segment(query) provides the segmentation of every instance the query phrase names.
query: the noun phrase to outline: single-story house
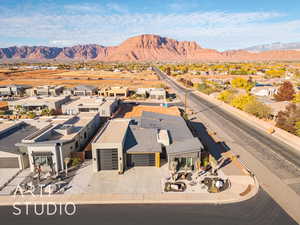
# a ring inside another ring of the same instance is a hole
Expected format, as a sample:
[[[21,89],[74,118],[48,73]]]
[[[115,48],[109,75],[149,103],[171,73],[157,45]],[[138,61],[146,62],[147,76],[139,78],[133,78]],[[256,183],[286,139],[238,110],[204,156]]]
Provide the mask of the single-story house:
[[[119,100],[116,98],[112,97],[108,97],[104,98],[105,97],[88,96],[77,98],[63,105],[62,106],[62,113],[65,114],[71,115],[75,115],[82,112],[98,112],[101,118],[102,117],[111,117],[113,114],[117,109],[119,105]]]
[[[23,85],[9,85],[5,86],[0,86],[0,96],[23,96],[25,93],[26,89],[29,89],[30,87],[31,86]]]
[[[49,85],[45,85],[43,86],[39,86],[31,88],[26,90],[26,94],[29,96],[60,96],[58,95],[62,94],[64,88],[63,86]]]
[[[61,113],[61,109],[62,105],[69,101],[70,97],[69,96],[49,97],[43,97],[38,96],[34,97],[30,97],[14,101],[9,101],[9,109],[14,111],[15,114],[17,114],[20,106],[22,110],[29,111],[33,111],[39,114],[43,109],[53,110],[57,113]]]
[[[111,97],[127,97],[129,93],[129,91],[128,87],[105,87],[107,88],[102,88],[100,89],[98,94],[101,96],[108,97],[106,96]]]
[[[94,86],[88,85],[81,85],[74,87],[72,91],[73,91],[73,95],[76,96],[89,96],[96,95],[97,93],[98,88]]]
[[[264,97],[270,97],[274,96],[277,92],[277,88],[272,86],[256,86],[252,88],[250,92],[252,95]]]
[[[153,166],[160,167],[161,159],[168,161],[170,170],[175,161],[177,170],[195,170],[196,161],[200,159],[203,146],[199,139],[193,136],[182,117],[178,116],[173,116],[150,112],[143,112],[142,116],[134,119],[115,119],[108,121],[95,138],[92,143],[93,167],[93,171],[96,172],[103,170],[116,170],[120,173],[124,173],[125,169],[137,166]]]
[[[74,152],[82,151],[89,141],[96,133],[100,125],[99,113],[85,113],[66,118],[63,122],[54,122],[24,138],[19,143],[15,144],[20,148],[20,151],[28,157],[31,171],[34,172],[36,168],[40,166],[43,172],[50,172],[57,173],[65,170],[64,158],[71,158],[71,153]]]
[[[166,92],[164,88],[139,88],[136,90],[136,94],[138,95],[145,96],[149,96],[150,99],[165,100],[166,98]]]

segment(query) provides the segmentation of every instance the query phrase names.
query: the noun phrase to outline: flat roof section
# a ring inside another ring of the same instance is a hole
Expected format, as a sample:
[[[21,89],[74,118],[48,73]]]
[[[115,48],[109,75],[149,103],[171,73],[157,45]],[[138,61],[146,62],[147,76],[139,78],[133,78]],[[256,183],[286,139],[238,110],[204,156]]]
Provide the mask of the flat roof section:
[[[6,152],[16,154],[20,153],[19,152],[18,148],[14,145],[19,142],[26,137],[39,130],[36,127],[29,125],[25,123],[20,123],[19,125],[11,129],[7,129],[7,133],[5,133],[5,131],[1,134],[0,141],[0,147],[1,145],[0,151],[2,152]]]
[[[65,97],[67,96],[61,97],[40,97],[32,96],[34,97],[30,97],[22,99],[15,101],[13,101],[9,102],[9,105],[14,105],[31,106],[38,106],[45,105],[50,103],[50,104],[61,101],[67,98]]]
[[[176,116],[180,116],[181,114],[178,108],[179,107],[174,106],[170,107],[154,106],[145,106],[141,105],[137,106],[134,106],[131,111],[126,113],[124,116],[126,118],[142,117],[143,112],[147,111],[149,112],[153,112],[163,114],[171,115]]]
[[[126,119],[112,119],[114,120],[110,120],[106,126],[99,132],[95,140],[94,139],[94,143],[122,143],[126,135],[126,134],[130,120]]]
[[[161,145],[161,144],[157,142],[157,130],[155,129],[148,129],[142,128],[137,125],[130,125],[127,133],[125,145],[125,149],[127,153],[151,153],[162,152]]]

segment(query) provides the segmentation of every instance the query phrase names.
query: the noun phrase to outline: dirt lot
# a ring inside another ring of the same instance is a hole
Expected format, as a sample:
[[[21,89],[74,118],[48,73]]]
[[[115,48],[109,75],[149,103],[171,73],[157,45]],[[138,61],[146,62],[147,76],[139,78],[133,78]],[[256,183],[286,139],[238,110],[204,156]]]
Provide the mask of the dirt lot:
[[[262,76],[256,75],[199,75],[189,74],[186,74],[182,75],[177,75],[176,78],[183,78],[188,79],[190,80],[194,78],[197,78],[202,79],[200,78],[209,79],[228,79],[240,77],[240,78],[249,79],[249,77],[253,77],[251,78],[256,79],[262,78]]]
[[[10,71],[3,69],[0,72],[0,85],[16,84],[20,84],[36,86],[41,85],[62,85],[70,87],[82,84],[89,85],[93,85],[98,87],[111,86],[126,86],[130,88],[145,87],[159,87],[162,83],[153,72],[149,71],[144,71],[139,73],[123,72],[95,71],[76,71],[54,70],[43,70],[21,71]]]

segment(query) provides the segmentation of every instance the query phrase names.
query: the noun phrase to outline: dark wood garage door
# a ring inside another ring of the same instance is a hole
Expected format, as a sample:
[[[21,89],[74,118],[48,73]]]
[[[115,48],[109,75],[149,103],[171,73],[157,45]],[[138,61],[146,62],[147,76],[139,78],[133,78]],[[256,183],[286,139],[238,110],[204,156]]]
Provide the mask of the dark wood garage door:
[[[97,149],[98,165],[98,170],[117,170],[118,168],[118,154],[117,149],[99,149],[98,151]]]
[[[5,158],[0,158],[0,168],[19,168],[19,164],[18,159],[17,157],[7,157]]]
[[[127,165],[128,167],[141,166],[155,166],[155,154],[153,153],[149,154],[127,154]]]

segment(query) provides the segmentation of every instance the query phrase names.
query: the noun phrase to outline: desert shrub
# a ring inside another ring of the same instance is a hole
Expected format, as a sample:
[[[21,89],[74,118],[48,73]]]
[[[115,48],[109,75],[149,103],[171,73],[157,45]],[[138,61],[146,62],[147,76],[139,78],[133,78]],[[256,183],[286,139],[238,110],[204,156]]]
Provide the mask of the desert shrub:
[[[299,104],[298,106],[294,104],[291,104],[286,107],[285,111],[280,111],[277,116],[276,122],[276,126],[287,131],[296,135],[299,135],[299,131],[300,113],[300,108]]]
[[[260,102],[256,100],[252,101],[249,102],[249,103],[245,105],[244,110],[249,113],[259,118],[266,118],[266,119],[270,118],[271,114],[271,108],[266,105],[265,104]]]

